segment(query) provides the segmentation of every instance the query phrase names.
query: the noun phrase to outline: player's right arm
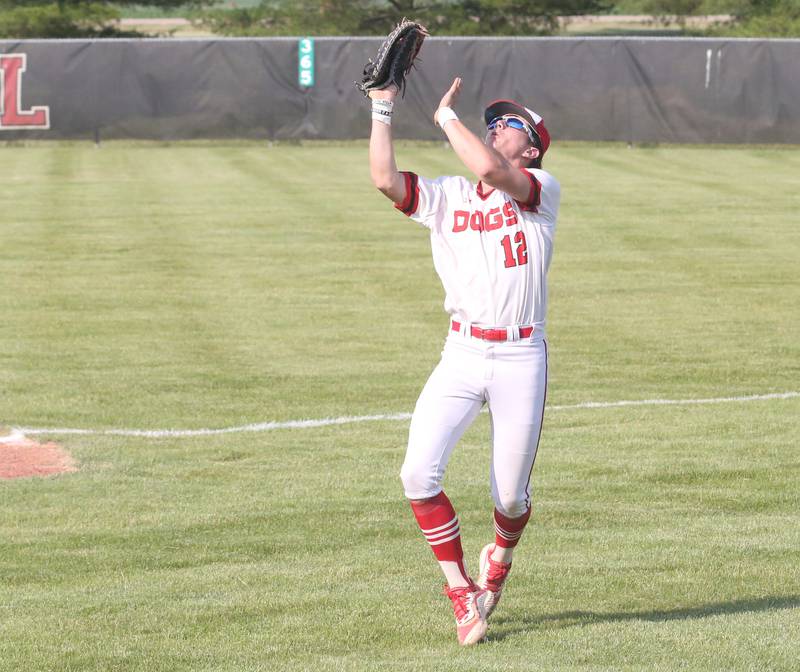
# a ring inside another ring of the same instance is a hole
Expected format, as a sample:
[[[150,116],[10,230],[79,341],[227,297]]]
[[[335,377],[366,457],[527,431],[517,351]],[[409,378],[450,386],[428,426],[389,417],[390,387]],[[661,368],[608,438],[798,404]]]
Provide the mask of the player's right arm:
[[[384,195],[395,203],[400,203],[406,199],[406,180],[397,168],[394,153],[391,125],[373,119],[370,139],[369,152],[370,172],[373,183]],[[389,100],[393,102],[397,94],[397,88],[393,86],[387,89],[371,91],[369,95],[371,99]]]
[[[445,123],[443,130],[455,152],[467,168],[475,174],[480,181],[504,192],[519,202],[528,202],[534,194],[531,178],[526,171],[521,170],[518,164],[522,162],[522,156],[515,159],[517,166],[474,134],[458,118]],[[452,106],[458,98],[462,84],[461,78],[457,76],[439,104],[439,109]],[[434,122],[439,126],[438,109],[434,116]]]

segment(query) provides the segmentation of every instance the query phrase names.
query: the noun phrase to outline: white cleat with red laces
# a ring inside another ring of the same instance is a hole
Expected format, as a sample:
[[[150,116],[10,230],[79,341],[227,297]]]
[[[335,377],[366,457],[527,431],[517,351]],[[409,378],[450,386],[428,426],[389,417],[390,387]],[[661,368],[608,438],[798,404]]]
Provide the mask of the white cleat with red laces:
[[[487,629],[485,604],[487,593],[473,583],[471,586],[452,589],[445,585],[444,594],[452,601],[457,627],[457,635],[460,644],[466,646],[473,645],[484,639]]]
[[[491,555],[496,545],[490,543],[483,548],[480,555],[479,563],[480,573],[477,583],[480,588],[486,591],[487,596],[485,601],[486,615],[487,620],[494,610],[500,599],[504,584],[510,572],[512,563],[504,563],[493,560]]]

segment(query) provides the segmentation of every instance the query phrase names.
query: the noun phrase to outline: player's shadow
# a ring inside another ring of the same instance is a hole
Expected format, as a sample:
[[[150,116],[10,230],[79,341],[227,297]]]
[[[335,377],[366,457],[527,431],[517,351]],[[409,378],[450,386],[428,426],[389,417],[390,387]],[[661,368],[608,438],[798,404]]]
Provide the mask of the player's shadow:
[[[697,606],[675,609],[642,611],[602,612],[575,610],[552,614],[528,615],[519,618],[512,615],[499,616],[491,618],[491,624],[497,628],[489,633],[489,640],[499,641],[517,633],[545,629],[558,629],[602,623],[633,621],[663,622],[677,620],[687,620],[700,619],[720,615],[775,611],[800,607],[800,594],[786,596],[772,596],[755,599],[745,599],[711,603]]]

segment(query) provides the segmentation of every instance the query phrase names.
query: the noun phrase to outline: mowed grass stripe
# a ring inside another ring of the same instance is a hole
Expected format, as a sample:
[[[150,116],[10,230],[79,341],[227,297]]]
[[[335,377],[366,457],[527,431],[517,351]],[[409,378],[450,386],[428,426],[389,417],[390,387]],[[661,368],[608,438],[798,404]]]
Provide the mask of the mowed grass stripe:
[[[800,466],[796,446],[798,398],[742,403],[631,405],[548,413],[533,479],[534,513],[486,647],[459,651],[440,575],[404,501],[399,477],[406,428],[392,419],[290,431],[191,437],[59,436],[81,471],[58,478],[5,481],[0,487],[0,670],[640,670],[794,670],[798,659]],[[238,427],[262,421],[372,415],[411,408],[440,351],[448,326],[425,232],[398,213],[369,184],[364,142],[268,146],[264,143],[52,144],[1,147],[13,173],[0,186],[3,244],[0,248],[0,423],[33,427]],[[800,372],[800,289],[795,269],[800,253],[796,150],[749,147],[648,147],[555,143],[546,161],[563,185],[563,203],[551,273],[550,409],[597,400],[634,402],[767,395],[796,390]],[[459,443],[444,483],[458,510],[470,569],[491,534],[488,416],[482,415]],[[439,144],[400,144],[398,164],[428,176],[460,171],[451,152]]]
[[[15,614],[7,624],[10,665],[27,659],[62,662],[67,641],[73,669],[168,667],[180,669],[371,669],[413,667],[488,669],[577,669],[683,665],[695,669],[748,669],[757,666],[791,670],[798,599],[794,570],[797,531],[789,514],[797,503],[791,452],[792,419],[767,406],[763,429],[752,428],[752,415],[717,413],[709,417],[707,408],[661,408],[645,416],[620,408],[604,418],[555,416],[550,420],[535,474],[536,515],[520,551],[503,612],[497,612],[489,647],[466,654],[456,649],[448,605],[438,595],[439,575],[402,498],[397,473],[402,456],[401,440],[394,427],[320,428],[279,444],[260,436],[246,443],[216,436],[150,447],[130,439],[84,439],[77,445],[86,462],[78,479],[14,484],[15,517],[3,516],[3,567]],[[491,531],[491,508],[486,490],[488,425],[481,418],[456,452],[448,477],[461,516],[470,568]],[[51,641],[31,640],[24,634],[35,623],[61,633]],[[93,503],[91,520],[69,500]],[[36,500],[37,508],[22,508],[23,498]],[[401,610],[386,609],[387,594]],[[275,610],[273,599],[279,592],[282,609]]]
[[[34,283],[32,295],[17,288],[7,299],[26,310],[45,306],[29,318],[48,343],[53,329],[78,331],[69,352],[44,353],[48,371],[72,360],[76,369],[91,371],[103,350],[110,361],[95,394],[115,396],[108,408],[124,408],[150,423],[199,386],[215,400],[194,410],[184,403],[169,425],[187,415],[222,420],[238,410],[244,422],[262,419],[266,406],[283,418],[299,417],[309,384],[325,390],[319,399],[344,399],[350,413],[379,412],[390,406],[384,378],[405,379],[402,398],[411,404],[446,332],[439,285],[432,270],[424,233],[397,213],[368,185],[364,146],[269,147],[262,145],[148,147],[110,144],[98,149],[83,145],[27,148],[17,164],[24,176],[26,163],[40,159],[28,177],[43,193],[23,192],[43,220],[66,227],[37,236],[20,231],[26,249],[39,259],[38,271],[18,267],[16,275]],[[585,343],[612,360],[597,383],[600,398],[615,398],[606,374],[616,371],[646,396],[663,396],[663,376],[694,382],[691,396],[753,393],[755,385],[772,390],[770,360],[796,361],[794,344],[772,336],[792,320],[792,255],[798,235],[787,216],[797,199],[782,173],[775,175],[763,150],[721,149],[722,165],[705,148],[629,149],[589,145],[555,151],[548,164],[564,181],[564,204],[552,274],[551,336],[553,348],[570,347],[554,369],[554,388],[565,365],[576,380],[596,358],[570,356]],[[442,147],[400,148],[399,163],[430,175],[459,166]],[[740,361],[714,362],[718,340],[731,339]],[[424,355],[410,366],[385,352],[420,352]],[[29,416],[13,420],[30,425],[45,409],[30,407]],[[136,369],[148,370],[147,387],[127,374]],[[355,395],[341,381],[355,374],[360,378]],[[778,166],[793,166],[790,152],[778,151]],[[739,164],[756,168],[741,187]],[[603,163],[603,177],[577,167]],[[68,383],[84,390],[86,382],[74,375]],[[163,397],[177,397],[174,404],[152,403]],[[323,414],[341,414],[331,403]],[[580,402],[567,386],[568,402]],[[647,361],[627,361],[642,352]],[[751,198],[752,189],[771,197]],[[288,348],[284,333],[296,334]],[[80,403],[68,413],[81,416]],[[376,403],[364,410],[364,398]],[[640,310],[629,310],[634,297]]]

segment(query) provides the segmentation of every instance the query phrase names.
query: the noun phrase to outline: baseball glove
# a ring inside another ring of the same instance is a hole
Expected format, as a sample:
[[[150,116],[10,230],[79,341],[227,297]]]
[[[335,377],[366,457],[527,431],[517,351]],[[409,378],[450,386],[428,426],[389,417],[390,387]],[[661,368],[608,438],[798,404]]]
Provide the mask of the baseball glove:
[[[355,82],[356,87],[367,97],[372,90],[386,89],[393,83],[404,96],[406,78],[415,61],[424,40],[429,34],[426,28],[419,23],[404,18],[386,38],[379,49],[375,61],[370,58],[363,71],[363,78],[361,82]]]

